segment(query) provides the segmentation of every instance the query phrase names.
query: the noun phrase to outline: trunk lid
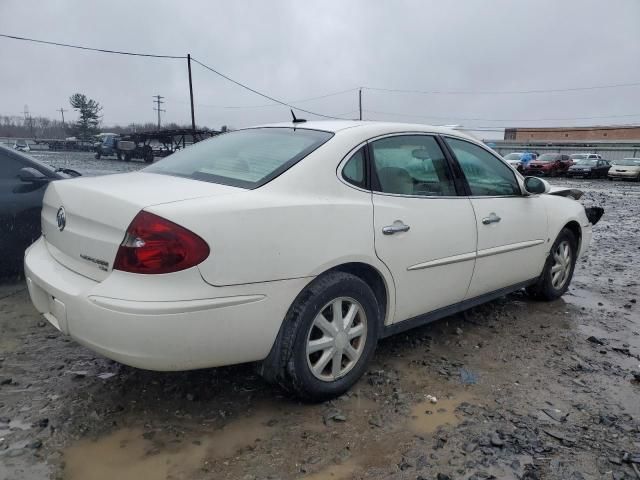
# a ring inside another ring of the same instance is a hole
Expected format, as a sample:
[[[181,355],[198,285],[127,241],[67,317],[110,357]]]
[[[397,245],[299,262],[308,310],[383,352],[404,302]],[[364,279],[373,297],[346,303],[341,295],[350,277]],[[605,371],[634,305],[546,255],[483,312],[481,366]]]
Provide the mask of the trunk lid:
[[[225,195],[245,191],[239,188],[160,174],[138,172],[97,177],[87,177],[52,182],[47,189],[43,200],[42,219],[42,232],[50,253],[57,261],[73,271],[97,281],[103,280],[112,269],[112,265],[127,228],[137,213],[147,207],[202,197]]]

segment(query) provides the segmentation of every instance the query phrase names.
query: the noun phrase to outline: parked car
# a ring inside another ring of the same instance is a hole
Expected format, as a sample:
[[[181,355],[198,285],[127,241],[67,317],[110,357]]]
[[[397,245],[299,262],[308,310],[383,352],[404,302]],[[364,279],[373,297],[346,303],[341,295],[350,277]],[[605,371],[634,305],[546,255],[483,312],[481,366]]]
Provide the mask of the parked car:
[[[566,175],[569,177],[577,177],[600,178],[607,178],[607,174],[611,166],[611,165],[608,161],[599,159],[583,159],[568,168]]]
[[[364,374],[379,339],[463,310],[525,287],[535,296],[551,301],[566,293],[577,260],[590,245],[592,226],[603,212],[583,208],[574,189],[551,193],[549,183],[537,178],[522,178],[496,153],[464,133],[441,127],[387,123],[339,121],[302,123],[298,122],[237,130],[197,143],[138,172],[51,183],[46,192],[42,217],[43,236],[26,252],[25,269],[31,300],[52,325],[90,349],[125,364],[152,370],[184,370],[258,361],[262,375],[302,397],[316,400],[340,396]]]
[[[557,176],[565,173],[571,165],[572,163],[568,155],[552,153],[545,153],[540,156],[534,161],[529,162],[523,173],[526,175],[553,176]]]
[[[57,171],[18,151],[0,145],[0,275],[14,274],[21,271],[25,249],[40,236],[40,214],[44,192],[48,183],[53,180],[67,178],[78,173],[70,170]]]
[[[581,160],[594,159],[598,160],[602,159],[601,155],[593,153],[575,153],[570,155],[570,158],[573,164],[574,164]]]
[[[622,160],[615,160],[608,172],[609,179],[632,179],[640,182],[640,158],[626,158]]]
[[[525,152],[514,152],[505,156],[504,158],[509,164],[515,168],[520,172],[522,172],[522,157]],[[530,153],[532,161],[537,159],[537,153]]]

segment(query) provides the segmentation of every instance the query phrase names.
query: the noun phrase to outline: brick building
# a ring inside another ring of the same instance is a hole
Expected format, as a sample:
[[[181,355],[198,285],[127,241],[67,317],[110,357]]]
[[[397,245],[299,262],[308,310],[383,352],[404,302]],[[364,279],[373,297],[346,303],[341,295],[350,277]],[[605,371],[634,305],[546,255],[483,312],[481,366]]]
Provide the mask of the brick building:
[[[598,140],[602,141],[623,140],[640,140],[640,125],[636,126],[571,127],[565,128],[535,128],[531,127],[517,128],[506,128],[504,134],[504,140],[521,141],[549,141],[553,142],[562,141],[593,141]]]

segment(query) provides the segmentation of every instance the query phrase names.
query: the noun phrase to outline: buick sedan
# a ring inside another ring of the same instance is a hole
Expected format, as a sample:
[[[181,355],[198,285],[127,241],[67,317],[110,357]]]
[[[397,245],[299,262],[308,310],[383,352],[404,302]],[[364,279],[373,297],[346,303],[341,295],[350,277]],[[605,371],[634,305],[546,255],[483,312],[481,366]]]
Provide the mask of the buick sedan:
[[[552,301],[567,292],[577,259],[588,249],[594,224],[603,211],[584,209],[575,190],[552,192],[548,183],[534,177],[525,178],[488,147],[459,131],[421,125],[365,122],[297,122],[233,131],[199,143],[135,173],[52,182],[46,190],[42,215],[42,237],[26,251],[25,268],[28,287],[34,306],[60,331],[103,356],[135,367],[163,371],[194,369],[256,361],[262,374],[302,398],[319,400],[341,395],[363,375],[379,339],[443,317],[524,288],[535,297]]]

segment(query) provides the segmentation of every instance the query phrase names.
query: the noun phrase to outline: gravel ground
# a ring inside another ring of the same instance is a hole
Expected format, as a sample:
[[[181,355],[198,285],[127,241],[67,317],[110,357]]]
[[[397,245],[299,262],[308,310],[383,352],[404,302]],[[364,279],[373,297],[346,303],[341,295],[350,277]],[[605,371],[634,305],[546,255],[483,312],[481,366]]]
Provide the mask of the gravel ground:
[[[266,383],[247,365],[182,373],[157,373],[132,369],[99,357],[63,336],[36,314],[21,281],[0,284],[0,478],[5,479],[298,479],[546,479],[640,479],[640,380],[640,376],[639,251],[640,185],[631,183],[553,180],[557,184],[568,184],[585,190],[584,204],[605,206],[606,214],[595,229],[591,253],[580,261],[569,293],[553,303],[536,302],[520,292],[464,313],[382,341],[368,372],[350,393],[334,401],[313,405],[297,403]],[[91,159],[87,154],[62,155],[42,152],[43,161],[93,174],[142,168],[143,164]]]

